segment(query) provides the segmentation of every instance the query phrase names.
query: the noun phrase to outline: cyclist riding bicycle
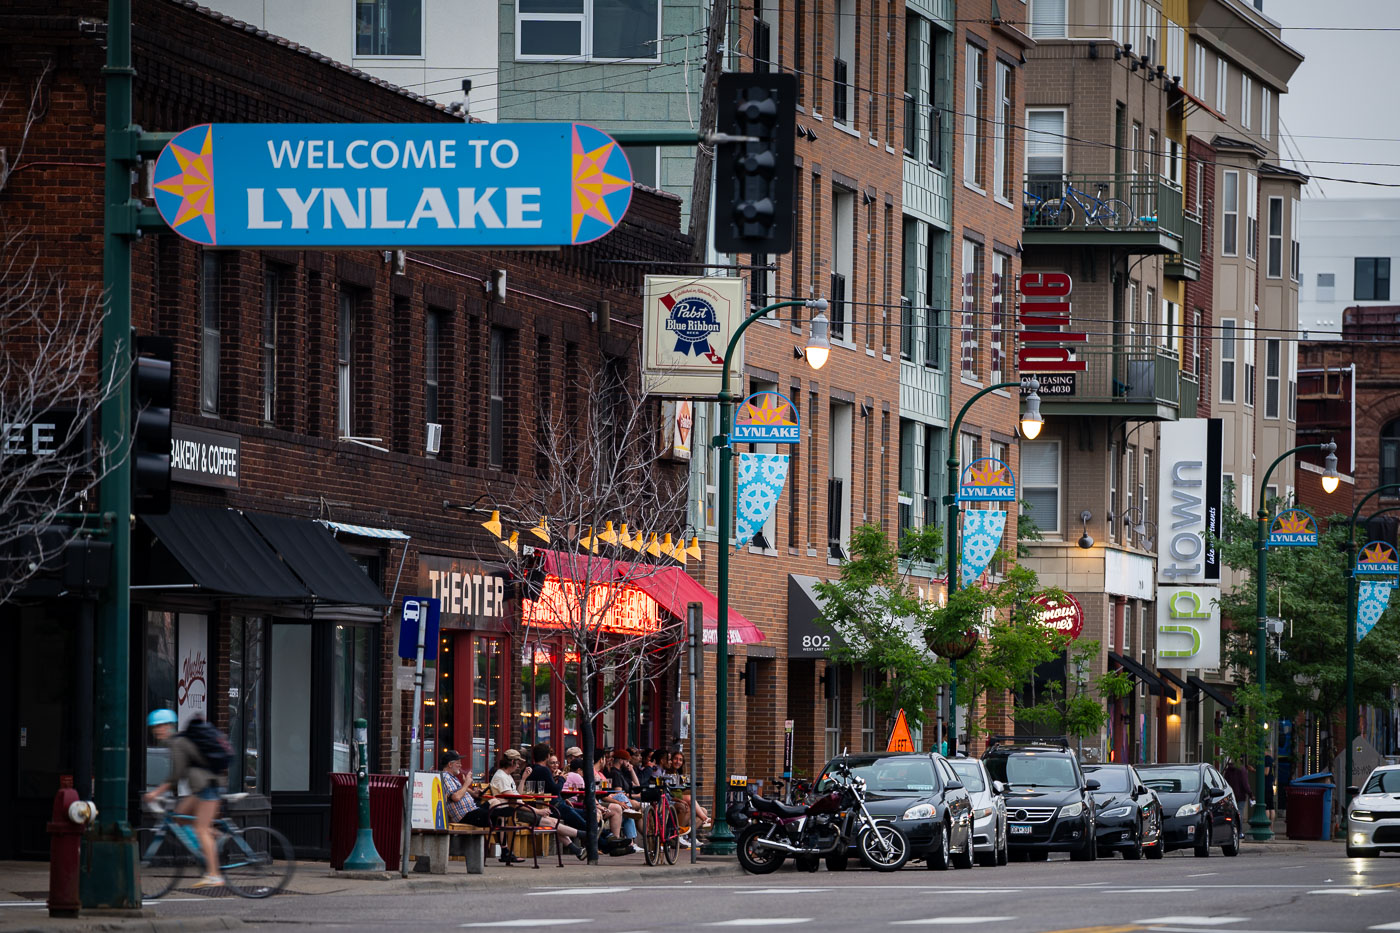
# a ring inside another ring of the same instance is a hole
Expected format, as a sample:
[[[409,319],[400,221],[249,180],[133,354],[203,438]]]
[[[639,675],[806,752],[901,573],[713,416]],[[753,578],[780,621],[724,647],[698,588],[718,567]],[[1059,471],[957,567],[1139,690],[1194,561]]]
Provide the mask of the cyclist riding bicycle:
[[[179,787],[181,780],[188,784],[190,794],[179,801],[177,812],[194,816],[194,831],[205,861],[205,874],[194,887],[222,886],[226,883],[220,873],[212,825],[220,809],[222,791],[220,775],[209,769],[197,746],[190,738],[175,732],[177,716],[173,710],[161,709],[151,713],[147,719],[154,738],[170,751],[170,769],[165,782],[143,795],[143,800],[149,803]]]

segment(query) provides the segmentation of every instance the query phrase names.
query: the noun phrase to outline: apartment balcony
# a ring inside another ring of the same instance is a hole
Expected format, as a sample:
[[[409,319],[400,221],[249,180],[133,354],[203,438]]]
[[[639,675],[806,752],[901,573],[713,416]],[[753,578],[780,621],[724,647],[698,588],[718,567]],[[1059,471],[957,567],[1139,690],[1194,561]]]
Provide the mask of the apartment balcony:
[[[1180,376],[1180,392],[1179,415],[1181,419],[1193,418],[1197,417],[1200,395],[1200,384],[1197,376],[1182,372]]]
[[[1087,372],[1040,376],[1042,411],[1047,419],[1053,415],[1108,416],[1144,420],[1175,421],[1180,415],[1184,382],[1181,377],[1179,357],[1175,352],[1161,347],[1146,346],[1129,349],[1096,348],[1076,351],[1075,358],[1087,362]]]
[[[1157,176],[1146,174],[1049,175],[1034,172],[1025,176],[1023,239],[1026,246],[1109,246],[1143,254],[1181,254],[1184,248],[1185,221],[1182,190]],[[1199,258],[1199,235],[1196,253]]]
[[[1201,269],[1202,223],[1199,215],[1191,212],[1185,212],[1183,221],[1184,227],[1181,253],[1169,256],[1165,262],[1164,271],[1165,275],[1171,278],[1193,281],[1199,281]]]

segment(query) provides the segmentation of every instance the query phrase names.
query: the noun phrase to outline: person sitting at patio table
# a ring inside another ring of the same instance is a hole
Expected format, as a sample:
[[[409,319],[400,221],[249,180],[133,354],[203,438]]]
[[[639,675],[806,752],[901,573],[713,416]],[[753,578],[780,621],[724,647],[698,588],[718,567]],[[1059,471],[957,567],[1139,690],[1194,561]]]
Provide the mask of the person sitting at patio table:
[[[670,765],[666,772],[666,782],[673,790],[678,820],[681,826],[689,826],[691,809],[691,795],[687,793],[676,793],[673,789],[687,783],[684,753],[677,751],[670,756]],[[707,810],[696,801],[695,814],[701,825],[695,829],[709,828],[712,821]],[[690,842],[684,835],[680,841],[688,848]]]
[[[560,838],[569,840],[562,850],[581,859],[586,858],[586,852],[574,842],[579,832],[574,827],[563,824],[556,818],[520,800],[520,790],[515,776],[525,761],[519,751],[509,747],[503,753],[491,780],[492,799],[491,804],[492,808],[508,806],[518,822],[554,829]],[[503,851],[502,861],[515,861],[514,856],[507,860]]]
[[[471,777],[470,770],[463,767],[460,754],[454,750],[449,749],[443,751],[440,757],[440,768],[448,822],[484,827],[490,825],[490,809],[479,805],[469,789]]]
[[[564,779],[561,789],[561,799],[563,804],[573,809],[581,820],[585,818],[582,809],[585,784],[583,773],[584,762],[582,757],[574,757],[569,764],[569,772]],[[620,804],[600,796],[595,798],[597,802],[597,818],[600,826],[606,821],[608,831],[614,839],[622,839],[623,810]]]

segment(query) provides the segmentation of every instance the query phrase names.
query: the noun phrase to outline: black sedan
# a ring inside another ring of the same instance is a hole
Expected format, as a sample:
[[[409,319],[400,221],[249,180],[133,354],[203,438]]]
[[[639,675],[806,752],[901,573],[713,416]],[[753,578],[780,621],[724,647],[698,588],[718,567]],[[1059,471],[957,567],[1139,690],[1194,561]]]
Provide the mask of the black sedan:
[[[1160,859],[1164,853],[1162,838],[1162,807],[1155,792],[1147,787],[1132,766],[1121,764],[1094,764],[1081,767],[1086,776],[1099,781],[1099,788],[1092,793],[1096,814],[1096,840],[1100,852],[1121,851],[1125,859],[1136,860],[1145,855],[1151,859]]]
[[[866,786],[866,806],[873,818],[896,826],[908,839],[911,858],[924,858],[930,869],[971,868],[976,854],[973,839],[973,809],[970,796],[944,757],[935,753],[908,754],[854,754],[844,757],[854,776],[864,779]],[[828,859],[828,868],[844,868],[845,859]],[[815,790],[820,793],[827,782],[830,762]]]
[[[1206,763],[1143,765],[1138,768],[1140,778],[1147,787],[1156,792],[1163,811],[1163,839],[1166,851],[1191,847],[1197,857],[1209,857],[1211,847],[1219,846],[1226,857],[1238,854],[1243,835],[1242,815],[1232,790],[1217,770]]]

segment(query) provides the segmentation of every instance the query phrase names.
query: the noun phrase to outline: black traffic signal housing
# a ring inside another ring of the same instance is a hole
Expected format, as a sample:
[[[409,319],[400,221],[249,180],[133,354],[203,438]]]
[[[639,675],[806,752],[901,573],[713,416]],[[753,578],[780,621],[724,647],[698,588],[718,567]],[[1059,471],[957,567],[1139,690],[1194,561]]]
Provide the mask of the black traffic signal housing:
[[[791,251],[792,243],[797,81],[795,75],[780,73],[726,73],[719,75],[717,133],[757,138],[752,142],[715,142],[716,186],[714,232],[715,250],[725,253],[781,254]]]
[[[172,416],[174,386],[172,366],[174,342],[168,337],[140,336],[135,339],[135,352],[131,374],[131,396],[132,436],[131,441],[132,511],[137,514],[168,514],[170,507]]]

